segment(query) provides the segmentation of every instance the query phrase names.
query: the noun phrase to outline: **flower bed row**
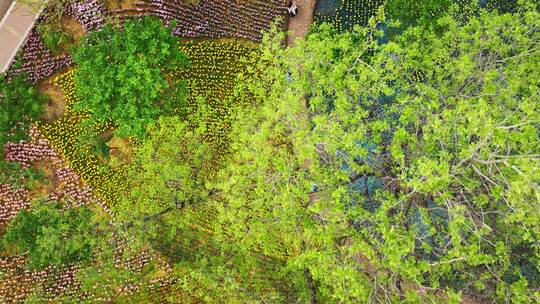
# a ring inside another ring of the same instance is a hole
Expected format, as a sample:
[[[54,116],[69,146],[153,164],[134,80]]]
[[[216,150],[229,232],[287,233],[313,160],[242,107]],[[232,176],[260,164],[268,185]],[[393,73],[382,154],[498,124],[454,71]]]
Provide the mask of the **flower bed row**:
[[[49,124],[44,124],[40,125],[40,129],[43,134],[50,142],[61,158],[65,160],[74,171],[81,176],[81,180],[93,189],[96,195],[104,204],[108,208],[112,207],[118,202],[120,193],[124,184],[121,180],[123,175],[123,168],[117,168],[106,170],[100,164],[98,157],[92,153],[85,147],[80,147],[77,143],[77,137],[84,131],[81,125],[82,120],[87,117],[87,113],[74,112],[71,107],[75,100],[75,93],[74,70],[71,70],[58,76],[52,81],[62,89],[67,102],[63,117]],[[108,129],[111,124],[95,125],[92,132],[99,134]]]
[[[236,106],[235,101],[230,98],[233,91],[238,73],[244,71],[247,64],[255,59],[256,51],[247,45],[228,41],[214,41],[204,40],[202,41],[191,41],[181,44],[180,48],[187,54],[192,65],[191,69],[175,71],[173,77],[187,80],[189,90],[187,115],[188,119],[196,117],[200,105],[198,100],[204,100],[204,104],[207,110],[205,120],[208,127],[208,132],[205,136],[205,140],[213,145],[215,156],[215,170],[219,161],[227,154],[228,146],[228,135],[231,129],[232,109]]]
[[[110,295],[104,294],[97,296],[94,294],[82,293],[80,289],[81,285],[76,276],[77,272],[83,268],[77,265],[67,265],[63,267],[49,267],[40,271],[29,271],[26,267],[27,260],[25,256],[19,255],[5,256],[0,257],[0,269],[2,269],[3,275],[0,286],[0,303],[10,304],[22,303],[28,301],[28,297],[39,290],[39,303],[45,302],[50,303],[59,301],[61,298],[75,300],[86,300],[86,303],[110,303],[117,294],[117,289],[111,289]],[[169,287],[174,281],[166,275],[165,277],[159,278],[146,285],[142,286],[136,283],[124,287],[122,292],[127,295],[134,294],[143,289],[151,292],[148,293],[153,303],[166,303],[165,298],[160,291]],[[117,261],[119,266],[135,272],[142,272],[144,266],[155,258],[147,252],[143,252],[130,258]],[[165,269],[166,274],[170,273],[170,269]],[[30,300],[29,303],[35,303]]]
[[[262,37],[262,32],[269,29],[274,20],[280,19],[280,27],[287,13],[286,4],[283,0],[255,0],[247,1],[225,0],[201,0],[197,5],[189,4],[182,0],[152,0],[136,2],[134,9],[125,9],[113,10],[111,13],[122,18],[152,15],[162,18],[167,24],[174,19],[177,23],[174,33],[179,36],[186,37],[211,37],[215,38],[226,37],[232,37],[260,41]]]
[[[57,71],[68,67],[72,65],[72,61],[69,55],[65,54],[54,55],[44,44],[36,26],[32,30],[28,38],[20,52],[22,62],[21,66],[12,66],[11,71],[15,73],[25,72],[31,82],[36,83],[48,77]],[[95,0],[86,0],[82,1],[75,1],[66,7],[64,12],[66,15],[73,16],[76,20],[80,22],[85,31],[90,31],[99,29],[104,23],[104,18],[107,12],[101,1]],[[36,23],[38,25],[46,21],[47,17],[46,10],[41,16]]]
[[[335,27],[338,31],[342,32],[347,31],[352,29],[354,25],[366,25],[371,17],[375,15],[379,6],[383,4],[385,0],[365,0],[361,1],[355,0],[321,0],[318,5],[315,14],[315,22],[319,24],[325,22],[330,24]]]

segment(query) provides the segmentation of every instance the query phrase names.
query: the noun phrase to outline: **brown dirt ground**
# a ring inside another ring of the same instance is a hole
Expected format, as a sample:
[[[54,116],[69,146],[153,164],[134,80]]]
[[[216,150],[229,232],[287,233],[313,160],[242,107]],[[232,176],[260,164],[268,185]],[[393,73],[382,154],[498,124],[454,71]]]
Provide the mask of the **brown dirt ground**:
[[[109,155],[113,161],[120,165],[131,163],[134,153],[133,146],[130,140],[117,137],[113,137],[107,144],[109,148]]]
[[[47,183],[38,182],[33,190],[28,193],[28,198],[31,200],[40,198],[52,193],[54,193],[54,189],[56,189],[58,182],[55,175],[55,172],[58,168],[58,166],[53,164],[48,158],[44,160],[38,161],[32,163],[32,167],[40,171],[44,174]]]
[[[109,9],[133,9],[135,6],[135,0],[106,0],[105,2],[105,6]]]
[[[312,23],[316,4],[317,0],[297,0],[298,14],[294,17],[289,17],[288,28],[289,34],[287,38],[287,46],[295,46],[295,40],[299,38],[303,39],[306,35]]]
[[[68,33],[72,36],[76,43],[84,36],[85,32],[80,22],[77,21],[74,17],[70,16],[64,16],[60,21],[62,29],[67,33]]]
[[[52,83],[52,79],[57,75],[55,74],[40,83],[39,90],[41,94],[47,95],[50,99],[46,106],[44,115],[43,119],[47,122],[51,122],[63,116],[65,106],[67,101],[61,88],[56,85]]]

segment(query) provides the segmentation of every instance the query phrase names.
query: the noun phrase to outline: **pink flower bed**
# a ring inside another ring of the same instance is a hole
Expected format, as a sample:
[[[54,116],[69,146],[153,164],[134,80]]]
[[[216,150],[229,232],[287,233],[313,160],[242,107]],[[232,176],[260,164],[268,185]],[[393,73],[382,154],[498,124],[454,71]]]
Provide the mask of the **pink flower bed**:
[[[282,25],[287,12],[286,3],[282,0],[264,0],[246,1],[224,0],[203,0],[197,5],[188,4],[181,0],[152,0],[150,1],[140,1],[135,4],[135,8],[130,10],[115,10],[111,12],[122,18],[127,18],[133,16],[157,16],[164,20],[167,24],[174,19],[177,23],[174,33],[179,36],[186,37],[230,37],[247,39],[255,41],[261,41],[263,31],[268,30],[273,22],[280,17]]]

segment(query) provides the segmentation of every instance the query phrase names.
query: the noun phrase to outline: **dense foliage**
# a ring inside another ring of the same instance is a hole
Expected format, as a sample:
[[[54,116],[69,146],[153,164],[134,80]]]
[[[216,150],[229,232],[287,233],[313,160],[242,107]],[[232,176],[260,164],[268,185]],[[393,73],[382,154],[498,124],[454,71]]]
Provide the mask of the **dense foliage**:
[[[213,155],[210,146],[202,140],[206,128],[203,124],[191,131],[186,123],[175,117],[161,118],[148,128],[149,137],[136,151],[135,157],[130,174],[133,184],[126,202],[126,210],[129,217],[139,217],[145,236],[156,237],[155,231],[156,227],[155,223],[150,221],[159,217],[163,223],[180,225],[180,227],[173,227],[174,231],[182,227],[181,218],[175,211],[182,211],[186,208],[190,209],[206,202],[210,192],[206,185]]]
[[[29,182],[29,186],[40,178],[39,173],[31,168],[22,168],[19,163],[8,162],[3,159],[4,153],[4,146],[8,141],[17,142],[28,138],[30,124],[36,121],[43,112],[44,105],[48,100],[48,98],[40,94],[37,89],[32,86],[25,80],[24,75],[16,75],[10,78],[5,75],[0,75],[0,116],[0,184],[11,184],[18,188],[22,186],[23,181]]]
[[[174,109],[184,107],[184,87],[181,82],[167,78],[167,73],[181,67],[188,66],[187,56],[177,48],[179,38],[172,36],[170,28],[164,26],[159,19],[147,17],[140,19],[132,19],[124,23],[121,30],[111,24],[85,37],[81,45],[73,50],[73,59],[77,67],[75,74],[75,81],[77,85],[77,94],[80,100],[74,107],[78,110],[90,110],[92,114],[86,124],[90,125],[97,122],[102,123],[111,120],[118,124],[117,134],[123,137],[132,136],[140,138],[144,136],[145,126],[161,115],[169,113]]]
[[[205,1],[189,6],[176,1],[137,2],[133,8],[118,10],[184,22],[179,25],[154,18],[131,19],[102,27],[102,1],[72,2],[69,9],[87,13],[78,15],[88,35],[72,51],[76,66],[51,78],[51,85],[60,87],[62,106],[62,116],[54,121],[40,122],[32,132],[32,141],[9,146],[7,157],[22,162],[0,162],[0,184],[32,179],[32,167],[38,162],[51,183],[33,191],[13,191],[12,185],[0,185],[2,274],[0,301],[23,299],[29,302],[134,303],[519,303],[540,303],[540,180],[540,67],[539,36],[540,12],[532,2],[504,6],[502,1],[482,1],[467,8],[469,0],[381,1],[320,1],[313,31],[294,47],[282,48],[285,35],[274,27],[259,48],[239,40],[179,39],[173,35],[207,33],[219,37],[230,30],[235,36],[258,40],[257,29],[269,27],[263,20],[285,12],[280,1],[233,2],[220,22],[192,25],[204,16],[214,21],[229,0]],[[0,80],[0,144],[26,137],[29,123],[39,118],[45,98],[17,75],[12,81]],[[252,9],[265,6],[269,13],[251,17]],[[249,29],[237,26],[238,19],[257,25]],[[225,30],[218,27],[231,19]]]
[[[50,265],[60,266],[78,262],[88,262],[92,257],[92,248],[94,237],[90,234],[92,230],[92,213],[87,207],[69,208],[68,209],[56,202],[45,203],[41,202],[36,202],[31,210],[23,210],[18,213],[16,218],[11,222],[9,228],[3,237],[2,242],[4,246],[15,247],[10,249],[22,254],[28,253],[28,264],[31,269],[41,270]]]
[[[378,31],[371,28],[336,36],[324,26],[294,50],[268,49],[260,68],[263,77],[246,85],[245,98],[263,106],[247,113],[237,128],[236,156],[224,176],[223,194],[227,202],[220,211],[229,236],[246,246],[273,256],[286,255],[289,267],[307,270],[313,276],[316,298],[323,302],[352,303],[380,300],[423,302],[428,300],[456,302],[461,296],[503,302],[510,298],[515,304],[539,301],[539,228],[538,224],[539,166],[538,115],[539,81],[538,25],[540,16],[533,5],[515,14],[499,15],[483,11],[463,26],[449,16],[437,20],[442,31],[436,33],[424,27],[411,28],[387,44],[377,43]]]
[[[28,137],[28,126],[33,122],[42,114],[44,105],[49,99],[40,94],[36,88],[32,86],[25,80],[24,75],[16,75],[10,78],[5,75],[0,75],[0,106],[2,110],[0,113],[0,152],[2,152],[4,144],[9,141],[17,142]]]

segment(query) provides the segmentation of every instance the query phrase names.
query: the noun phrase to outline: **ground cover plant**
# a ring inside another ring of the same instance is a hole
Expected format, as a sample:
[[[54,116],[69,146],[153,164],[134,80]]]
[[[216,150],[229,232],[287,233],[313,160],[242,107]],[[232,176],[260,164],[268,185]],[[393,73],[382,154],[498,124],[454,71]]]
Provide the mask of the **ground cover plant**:
[[[214,166],[217,172],[218,162],[227,155],[228,145],[228,136],[234,119],[233,115],[234,111],[238,106],[237,101],[231,98],[233,93],[238,74],[246,70],[246,67],[253,63],[257,56],[257,52],[251,45],[231,40],[193,40],[180,44],[180,49],[187,54],[191,64],[190,69],[180,69],[173,72],[174,77],[187,80],[188,93],[186,110],[184,114],[187,120],[193,125],[205,124],[206,130],[203,136],[204,141],[210,143],[214,150]]]
[[[184,37],[205,37],[220,38],[224,37],[241,38],[260,42],[264,30],[268,30],[273,22],[278,20],[282,25],[286,14],[286,2],[279,0],[256,0],[244,1],[222,0],[201,0],[194,4],[184,0],[162,1],[151,1],[136,1],[133,9],[123,9],[113,10],[113,14],[120,16],[158,16],[166,22],[177,21],[174,31],[176,35]]]
[[[20,51],[20,65],[13,64],[9,69],[14,73],[27,73],[27,79],[34,83],[41,81],[50,76],[57,71],[72,65],[71,57],[65,50],[59,51],[55,42],[59,42],[60,38],[66,34],[70,35],[74,33],[66,33],[61,29],[60,22],[66,18],[72,17],[79,22],[84,31],[93,31],[98,29],[105,23],[106,10],[102,3],[96,0],[80,1],[69,1],[60,0],[48,2],[53,6],[51,13],[51,8],[46,8],[44,13],[37,20],[37,26],[33,28],[23,47]],[[56,55],[54,51],[58,52]]]
[[[460,18],[466,18],[466,16],[479,7],[502,12],[508,12],[516,9],[518,1],[514,0],[505,1],[493,0],[425,0],[419,1],[397,0],[374,0],[360,1],[338,0],[322,0],[317,2],[315,14],[315,22],[320,24],[325,22],[330,24],[337,30],[341,32],[353,29],[354,25],[367,25],[370,18],[376,15],[378,8],[383,4],[388,19],[401,22],[402,29],[415,24],[432,25],[440,17],[452,10],[454,14]]]
[[[354,25],[366,25],[371,17],[375,15],[377,10],[385,1],[383,0],[369,0],[365,1],[347,0],[322,0],[317,2],[317,6],[315,14],[315,23],[321,23],[325,22],[333,25],[337,30],[341,32],[352,29]]]

